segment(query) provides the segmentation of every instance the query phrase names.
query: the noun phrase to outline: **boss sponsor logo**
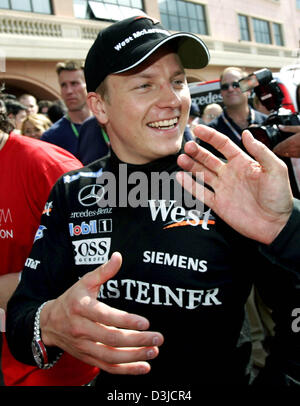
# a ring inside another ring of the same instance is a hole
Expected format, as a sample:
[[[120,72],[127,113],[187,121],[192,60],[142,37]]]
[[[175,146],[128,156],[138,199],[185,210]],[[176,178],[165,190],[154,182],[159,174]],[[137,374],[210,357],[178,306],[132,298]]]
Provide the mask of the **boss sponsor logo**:
[[[102,232],[111,232],[112,230],[112,220],[110,219],[103,219],[99,220],[92,220],[88,222],[83,221],[80,225],[74,225],[74,223],[69,223],[69,232],[71,237],[76,236],[83,235],[94,234]]]
[[[40,261],[39,260],[35,260],[31,258],[27,258],[25,263],[25,267],[26,266],[31,269],[37,269],[37,268],[40,263]]]
[[[72,241],[74,248],[74,252],[75,264],[78,265],[97,264],[101,264],[107,261],[111,243],[111,238],[99,238],[97,239],[88,239],[76,241]]]

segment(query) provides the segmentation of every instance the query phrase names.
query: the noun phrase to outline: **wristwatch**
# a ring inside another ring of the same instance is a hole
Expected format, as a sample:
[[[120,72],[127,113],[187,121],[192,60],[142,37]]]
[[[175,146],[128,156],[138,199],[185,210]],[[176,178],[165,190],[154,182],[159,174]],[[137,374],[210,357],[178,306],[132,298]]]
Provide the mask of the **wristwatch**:
[[[47,302],[44,302],[38,309],[35,316],[34,325],[34,333],[32,342],[31,346],[34,359],[38,367],[42,369],[48,369],[54,366],[61,356],[62,355],[62,351],[56,347],[51,348],[49,353],[46,348],[46,347],[41,338],[40,325],[40,315],[41,311]],[[52,356],[49,356],[51,351]],[[51,362],[49,362],[50,359],[51,358]]]

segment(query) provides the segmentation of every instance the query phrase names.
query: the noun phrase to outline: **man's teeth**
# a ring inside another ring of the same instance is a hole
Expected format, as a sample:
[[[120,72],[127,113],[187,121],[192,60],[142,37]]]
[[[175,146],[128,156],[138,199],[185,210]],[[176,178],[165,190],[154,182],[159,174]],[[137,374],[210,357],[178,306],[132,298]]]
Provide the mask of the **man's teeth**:
[[[178,122],[178,118],[174,118],[169,120],[165,120],[149,123],[148,125],[153,128],[173,128]]]

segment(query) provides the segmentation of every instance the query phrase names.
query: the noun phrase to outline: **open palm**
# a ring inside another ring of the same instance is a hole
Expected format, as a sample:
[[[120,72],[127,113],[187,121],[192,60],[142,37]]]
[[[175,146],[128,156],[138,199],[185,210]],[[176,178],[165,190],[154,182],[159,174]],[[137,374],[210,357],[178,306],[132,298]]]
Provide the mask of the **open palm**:
[[[254,159],[245,153],[226,136],[206,126],[198,126],[195,130],[195,134],[202,140],[210,144],[226,157],[225,162],[192,141],[185,145],[185,154],[178,157],[178,163],[185,171],[192,172],[195,176],[200,178],[199,173],[204,174],[205,184],[210,186],[213,191],[205,187],[203,191],[204,201],[214,212],[232,227],[245,236],[267,244],[271,243],[286,223],[292,209],[292,198],[287,169],[284,163],[271,152],[266,146],[255,140],[247,130],[243,134],[243,142],[248,152]],[[200,198],[199,186],[194,182],[187,181],[188,173],[180,172],[176,179],[196,197]]]

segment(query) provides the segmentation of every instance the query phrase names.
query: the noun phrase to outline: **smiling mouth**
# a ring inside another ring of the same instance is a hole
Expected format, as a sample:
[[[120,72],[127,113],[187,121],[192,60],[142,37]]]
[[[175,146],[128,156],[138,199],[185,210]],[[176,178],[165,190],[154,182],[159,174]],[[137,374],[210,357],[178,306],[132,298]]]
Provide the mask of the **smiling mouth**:
[[[157,129],[170,129],[174,128],[177,124],[179,120],[177,116],[176,118],[171,119],[152,122],[147,124],[149,127]]]

